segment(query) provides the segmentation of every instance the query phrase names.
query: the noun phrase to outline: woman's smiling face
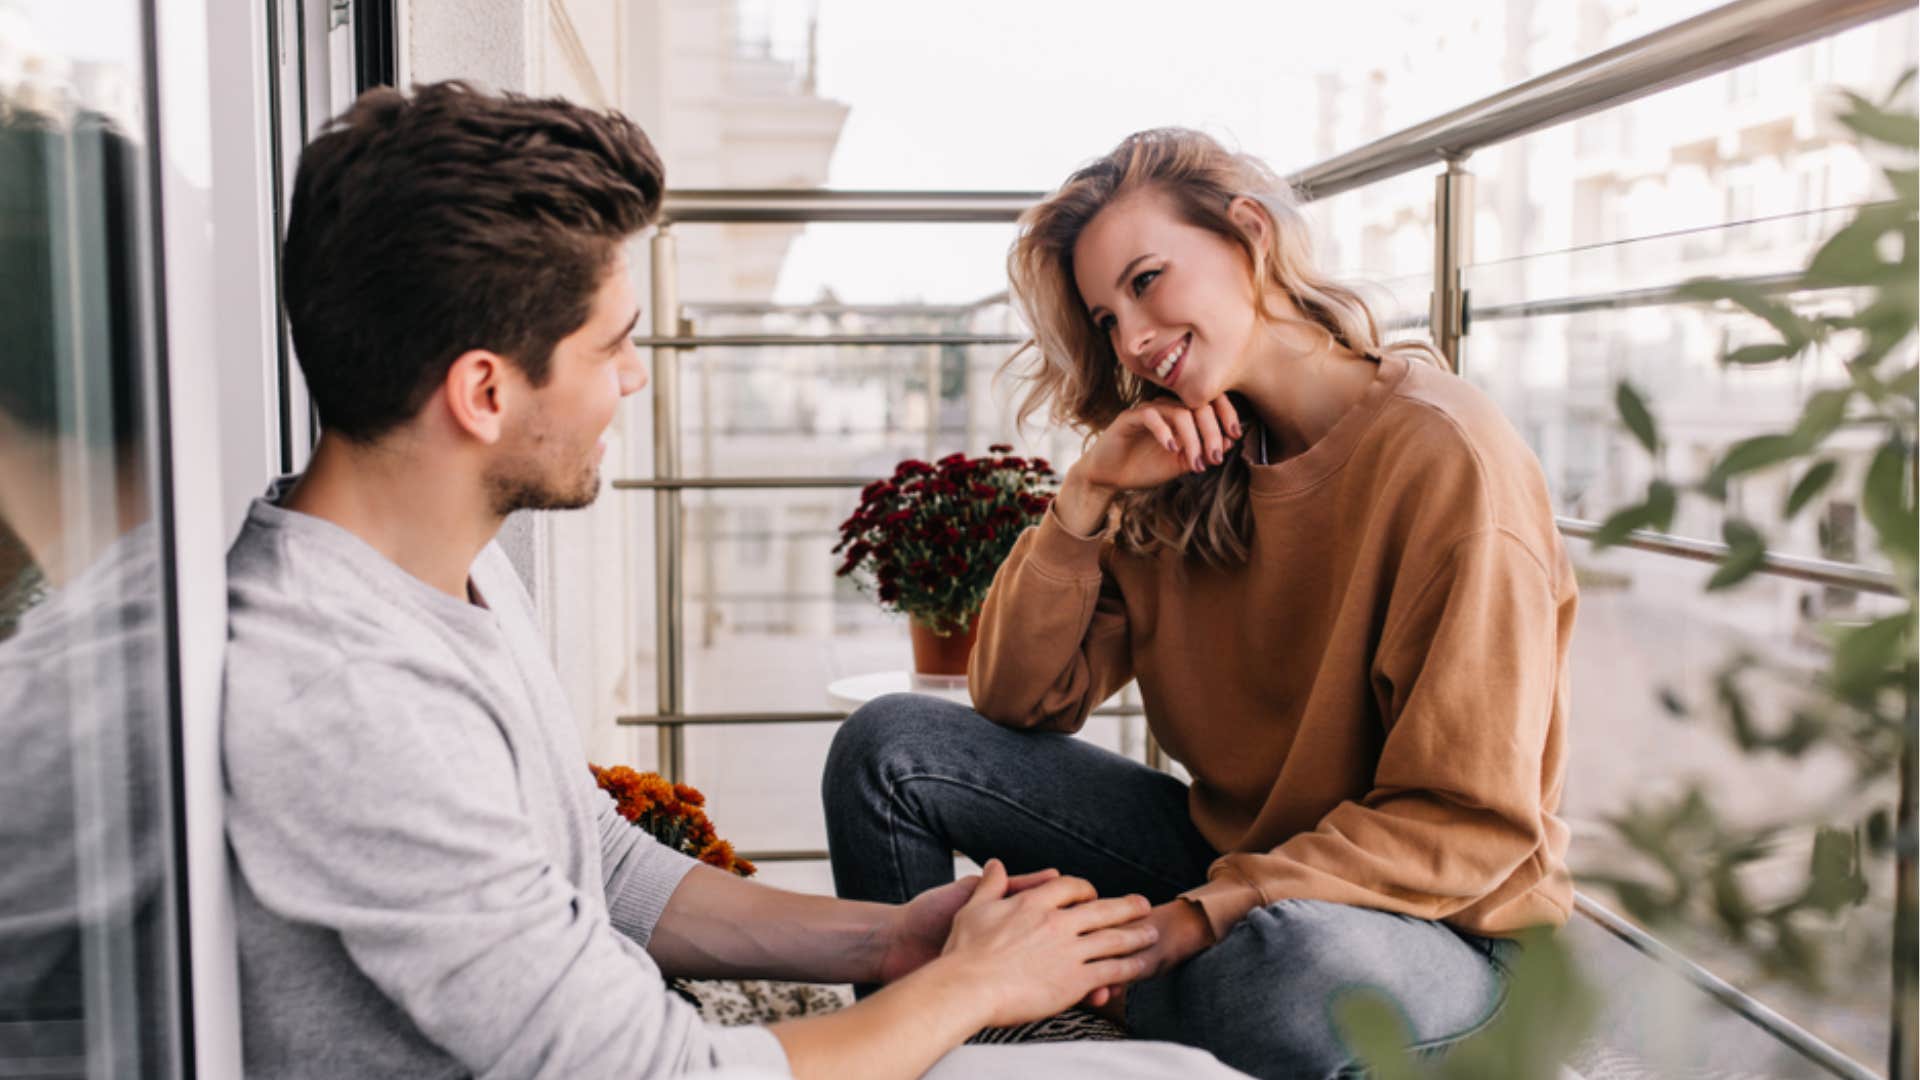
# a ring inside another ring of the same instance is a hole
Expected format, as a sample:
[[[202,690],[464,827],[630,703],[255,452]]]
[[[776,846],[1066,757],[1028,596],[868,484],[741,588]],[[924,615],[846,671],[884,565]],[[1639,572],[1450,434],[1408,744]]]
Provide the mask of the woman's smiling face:
[[[1259,322],[1251,261],[1243,244],[1183,220],[1172,197],[1159,189],[1147,188],[1121,196],[1099,212],[1082,231],[1072,251],[1075,282],[1092,322],[1108,339],[1120,363],[1142,380],[1169,389],[1189,408],[1198,408],[1238,385]]]

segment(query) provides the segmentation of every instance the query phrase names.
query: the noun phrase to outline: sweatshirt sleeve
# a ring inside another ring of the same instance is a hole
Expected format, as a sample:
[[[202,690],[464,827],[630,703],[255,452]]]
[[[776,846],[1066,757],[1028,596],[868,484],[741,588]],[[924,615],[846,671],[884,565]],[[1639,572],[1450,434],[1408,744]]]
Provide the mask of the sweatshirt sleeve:
[[[998,571],[979,615],[978,635],[969,666],[969,689],[978,712],[1003,726],[1076,732],[1091,711],[1133,677],[1125,609],[1117,588],[1101,566],[1103,539],[1072,534],[1050,508],[1038,525],[1024,532]]]
[[[1374,665],[1374,682],[1387,730],[1372,788],[1361,800],[1341,802],[1313,830],[1293,836],[1272,851],[1228,854],[1211,866],[1208,883],[1188,894],[1201,903],[1218,937],[1254,907],[1288,898],[1318,899],[1442,921],[1503,887],[1523,864],[1547,852],[1548,813],[1543,805],[1543,760],[1558,683],[1559,608],[1548,570],[1529,548],[1505,530],[1487,529],[1456,542],[1404,608],[1393,604]]]
[[[709,1029],[689,1006],[667,992],[658,968],[551,864],[522,812],[512,749],[484,705],[451,673],[363,659],[320,674],[265,716],[227,725],[228,836],[238,869],[263,905],[289,922],[337,936],[352,961],[424,1034],[479,1077],[670,1076],[735,1064],[785,1071],[784,1053],[766,1028]]]

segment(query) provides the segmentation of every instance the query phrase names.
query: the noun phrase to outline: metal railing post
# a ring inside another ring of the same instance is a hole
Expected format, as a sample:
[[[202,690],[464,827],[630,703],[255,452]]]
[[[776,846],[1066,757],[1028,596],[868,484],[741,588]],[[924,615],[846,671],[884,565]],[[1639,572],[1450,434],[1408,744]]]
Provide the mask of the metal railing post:
[[[682,517],[682,490],[674,486],[655,489],[657,704],[660,717],[676,717],[682,713],[683,646],[681,621],[683,584]],[[677,376],[679,350],[671,345],[652,348],[654,475],[661,479],[680,479]],[[664,224],[656,231],[650,246],[652,321],[656,337],[675,337],[681,334],[675,238]],[[681,782],[684,772],[683,730],[678,723],[664,722],[657,727],[657,761],[660,774],[670,782]]]
[[[1447,169],[1436,178],[1434,220],[1434,278],[1429,319],[1432,340],[1456,374],[1461,370],[1460,341],[1466,332],[1466,307],[1463,270],[1471,260],[1474,188],[1473,175],[1462,167],[1460,157],[1448,160]]]
[[[1916,1046],[1916,1022],[1920,1020],[1920,973],[1915,970],[1920,957],[1920,883],[1912,844],[1916,828],[1916,774],[1920,749],[1914,745],[1917,691],[1909,685],[1906,689],[1905,719],[1907,739],[1901,749],[1895,833],[1896,838],[1894,924],[1892,939],[1892,1004],[1888,1075],[1891,1080],[1915,1080],[1920,1074],[1920,1046]]]

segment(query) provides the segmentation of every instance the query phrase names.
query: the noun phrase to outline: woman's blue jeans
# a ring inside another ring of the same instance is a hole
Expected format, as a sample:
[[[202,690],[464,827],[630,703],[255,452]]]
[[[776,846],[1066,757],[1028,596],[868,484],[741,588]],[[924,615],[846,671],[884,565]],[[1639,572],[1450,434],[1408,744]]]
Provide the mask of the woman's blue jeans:
[[[1014,874],[1053,866],[1091,881],[1103,896],[1140,893],[1157,905],[1200,883],[1217,854],[1191,824],[1184,782],[1071,736],[1007,730],[956,704],[923,695],[897,694],[876,699],[853,714],[836,735],[822,784],[836,891],[844,898],[898,903],[953,878],[953,851],[979,862],[998,856]],[[1396,1001],[1420,1050],[1441,1050],[1485,1025],[1502,1005],[1515,945],[1417,918],[1322,901],[1282,900],[1254,910],[1215,945],[1169,973],[1132,986],[1127,997],[1127,1023],[1136,1036],[1193,1044],[1253,1076],[1322,1079],[1358,1074],[1357,1063],[1336,1029],[1333,1006],[1348,992],[1371,987]]]

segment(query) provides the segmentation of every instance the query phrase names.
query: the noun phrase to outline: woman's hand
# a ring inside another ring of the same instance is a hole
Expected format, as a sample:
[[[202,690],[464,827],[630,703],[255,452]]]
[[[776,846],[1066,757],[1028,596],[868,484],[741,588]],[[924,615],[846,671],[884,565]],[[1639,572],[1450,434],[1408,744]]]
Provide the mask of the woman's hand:
[[[980,997],[981,1014],[987,1027],[1012,1025],[1050,1016],[1090,997],[1105,987],[1133,982],[1146,968],[1137,953],[1154,945],[1159,931],[1144,921],[1150,907],[1142,896],[1100,899],[1091,885],[1079,878],[1059,877],[1011,895],[1006,871],[998,860],[989,860],[971,897],[953,918],[951,932],[938,965]]]
[[[877,982],[892,983],[940,956],[949,936],[954,918],[973,895],[981,879],[978,875],[971,875],[947,884],[926,890],[894,910],[893,918],[884,933],[882,953],[877,972]],[[1059,878],[1059,870],[1046,869],[1010,878],[1005,892],[1015,894]]]
[[[1188,900],[1177,898],[1172,901],[1154,907],[1138,924],[1154,928],[1157,933],[1156,941],[1137,956],[1143,963],[1143,971],[1135,981],[1162,976],[1213,944],[1213,931],[1198,906]],[[1098,994],[1090,996],[1085,1003],[1124,1027],[1126,985],[1116,985],[1107,988],[1106,1000],[1101,1000]]]
[[[1082,536],[1095,533],[1113,497],[1120,492],[1158,487],[1188,473],[1199,473],[1223,462],[1227,449],[1244,434],[1242,426],[1229,399],[1224,394],[1200,409],[1189,409],[1175,400],[1146,401],[1125,411],[1103,430],[1089,450],[1068,470],[1056,503],[1063,524]]]

